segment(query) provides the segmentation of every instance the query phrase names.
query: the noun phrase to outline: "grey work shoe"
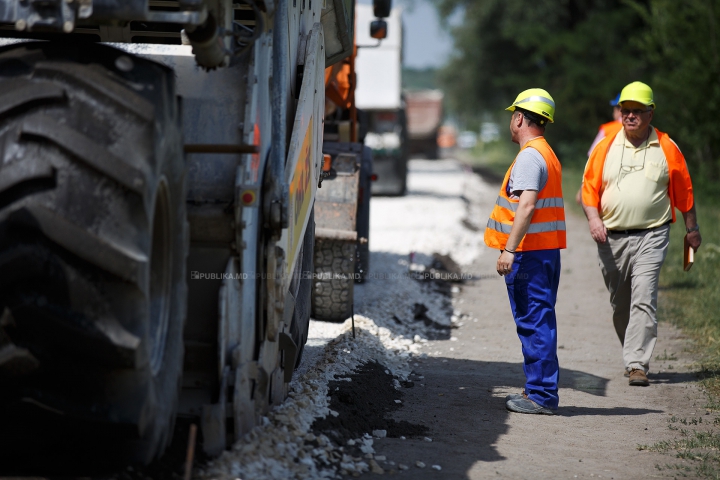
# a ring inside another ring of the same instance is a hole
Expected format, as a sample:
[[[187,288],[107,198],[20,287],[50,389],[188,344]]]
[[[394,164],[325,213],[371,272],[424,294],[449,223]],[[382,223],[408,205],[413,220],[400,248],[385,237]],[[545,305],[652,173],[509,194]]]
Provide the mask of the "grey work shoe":
[[[506,401],[506,408],[511,411],[519,413],[552,415],[555,415],[555,411],[541,406],[528,398],[512,398]]]
[[[510,400],[516,399],[520,399],[527,398],[526,394],[525,396],[525,392],[524,390],[519,394],[510,394],[505,397],[506,402]]]
[[[649,386],[649,382],[648,378],[643,370],[639,369],[632,369],[629,373],[629,385],[634,386]]]

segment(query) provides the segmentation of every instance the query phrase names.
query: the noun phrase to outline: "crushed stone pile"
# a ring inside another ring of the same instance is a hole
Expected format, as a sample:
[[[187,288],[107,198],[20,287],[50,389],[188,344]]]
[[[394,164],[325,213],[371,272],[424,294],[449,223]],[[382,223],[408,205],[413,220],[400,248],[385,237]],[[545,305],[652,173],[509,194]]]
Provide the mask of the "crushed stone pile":
[[[297,479],[336,478],[364,472],[384,473],[383,465],[395,463],[374,453],[373,439],[388,436],[425,436],[429,433],[422,425],[400,424],[392,419],[392,410],[402,407],[402,389],[411,387],[412,358],[427,355],[421,351],[428,338],[449,338],[452,329],[467,319],[453,303],[451,293],[459,287],[444,280],[421,278],[424,272],[459,272],[480,254],[481,237],[475,216],[479,199],[487,195],[489,186],[456,161],[414,161],[410,164],[409,193],[406,197],[372,197],[370,279],[355,286],[355,339],[350,318],[341,325],[312,321],[302,364],[293,377],[288,400],[271,411],[259,426],[237,441],[231,450],[196,470],[195,477],[202,479]],[[368,417],[371,402],[380,402],[383,410],[366,424],[349,422],[347,416],[364,410]],[[370,399],[371,387],[379,397]]]

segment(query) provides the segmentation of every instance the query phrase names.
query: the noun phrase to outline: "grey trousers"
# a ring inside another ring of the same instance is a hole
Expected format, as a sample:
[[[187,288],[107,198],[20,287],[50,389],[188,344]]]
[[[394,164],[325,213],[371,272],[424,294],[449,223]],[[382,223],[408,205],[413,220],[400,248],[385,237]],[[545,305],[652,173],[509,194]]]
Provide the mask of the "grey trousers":
[[[609,233],[607,242],[598,245],[600,265],[606,286],[610,294],[610,301],[613,308],[613,321],[616,332],[623,347],[624,366],[627,370],[640,369],[647,373],[657,336],[657,320],[656,316],[659,274],[668,250],[670,225],[666,225],[658,228],[637,233],[625,234]]]

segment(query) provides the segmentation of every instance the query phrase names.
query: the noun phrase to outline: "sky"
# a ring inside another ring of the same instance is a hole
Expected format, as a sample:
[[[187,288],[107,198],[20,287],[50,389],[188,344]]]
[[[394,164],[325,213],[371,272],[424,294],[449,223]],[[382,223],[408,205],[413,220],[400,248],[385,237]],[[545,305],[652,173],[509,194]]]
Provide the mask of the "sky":
[[[405,67],[416,68],[438,67],[443,66],[453,47],[451,36],[440,26],[437,10],[428,0],[393,0],[393,7],[399,6],[403,8],[404,40],[404,59],[403,63]],[[358,3],[372,4],[372,0],[358,0]]]

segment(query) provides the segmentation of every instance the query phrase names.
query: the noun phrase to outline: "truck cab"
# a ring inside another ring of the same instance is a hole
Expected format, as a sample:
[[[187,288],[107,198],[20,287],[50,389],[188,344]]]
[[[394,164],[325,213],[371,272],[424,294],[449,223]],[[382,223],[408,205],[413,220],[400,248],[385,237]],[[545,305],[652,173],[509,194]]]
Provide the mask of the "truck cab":
[[[405,103],[402,93],[402,8],[395,7],[387,19],[387,36],[381,43],[372,38],[366,29],[358,28],[357,33],[358,52],[356,62],[357,81],[356,102],[361,120],[361,130],[364,135],[365,145],[373,150],[373,170],[377,177],[372,186],[372,195],[405,195],[407,186],[407,164],[408,160]],[[373,14],[371,5],[357,5],[356,10],[358,24],[362,25],[369,22]]]

